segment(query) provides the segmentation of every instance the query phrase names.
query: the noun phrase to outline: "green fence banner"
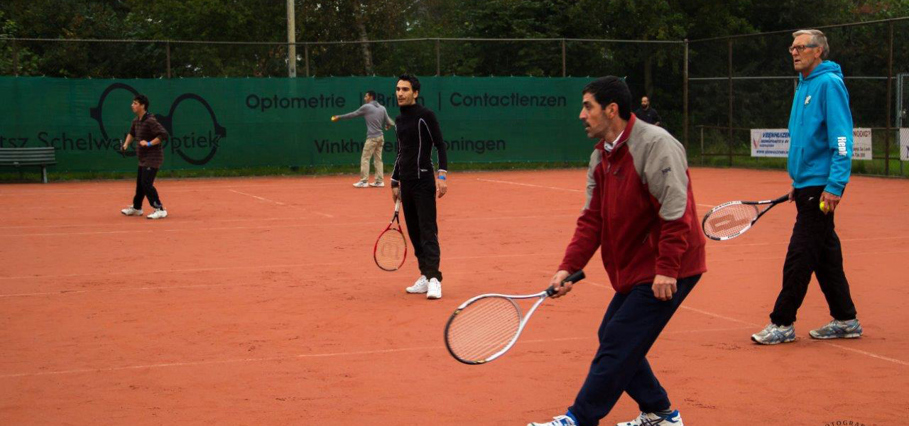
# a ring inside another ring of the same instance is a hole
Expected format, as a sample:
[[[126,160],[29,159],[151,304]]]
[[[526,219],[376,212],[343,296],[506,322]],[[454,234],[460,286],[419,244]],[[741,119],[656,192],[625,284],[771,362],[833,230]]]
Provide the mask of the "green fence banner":
[[[366,91],[377,91],[377,101],[386,106],[392,119],[399,113],[394,94],[396,77],[163,79],[106,80],[27,77],[0,77],[0,147],[55,146],[57,154],[57,171],[130,171],[136,167],[135,151],[121,153],[117,151],[133,120],[130,105],[135,94],[145,94],[150,100],[149,109],[167,129],[171,137],[165,144],[165,169],[236,168],[269,166],[358,165],[367,130],[361,118],[332,123],[329,117],[357,110]],[[586,161],[595,142],[588,140],[578,119],[581,106],[581,91],[589,79],[575,78],[488,77],[424,77],[418,102],[437,113],[453,169],[458,162],[545,162]],[[393,129],[385,132],[384,162],[393,163],[396,141]]]

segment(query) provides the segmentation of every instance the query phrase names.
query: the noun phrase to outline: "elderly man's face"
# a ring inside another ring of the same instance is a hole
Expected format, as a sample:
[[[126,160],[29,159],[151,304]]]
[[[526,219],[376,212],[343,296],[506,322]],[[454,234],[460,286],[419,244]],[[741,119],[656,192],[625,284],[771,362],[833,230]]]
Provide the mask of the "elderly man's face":
[[[822,62],[821,56],[822,52],[821,48],[811,43],[812,36],[808,34],[802,34],[795,38],[789,49],[792,58],[795,71],[803,73],[809,72]]]

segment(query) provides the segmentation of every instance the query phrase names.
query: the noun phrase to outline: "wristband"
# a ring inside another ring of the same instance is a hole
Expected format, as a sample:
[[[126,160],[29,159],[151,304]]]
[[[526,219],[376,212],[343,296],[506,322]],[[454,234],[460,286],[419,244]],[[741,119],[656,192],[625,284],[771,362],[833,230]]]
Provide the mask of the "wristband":
[[[440,180],[447,180],[447,177],[444,175],[439,175],[438,178]]]

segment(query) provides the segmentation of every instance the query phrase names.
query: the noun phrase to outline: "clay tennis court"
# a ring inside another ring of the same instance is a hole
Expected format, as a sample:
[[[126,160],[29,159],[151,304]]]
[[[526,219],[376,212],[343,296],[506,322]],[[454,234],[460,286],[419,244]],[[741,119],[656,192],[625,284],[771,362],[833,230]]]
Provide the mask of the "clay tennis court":
[[[455,173],[439,206],[444,298],[435,302],[403,291],[417,276],[415,259],[409,258],[401,272],[381,272],[371,260],[374,240],[387,224],[393,208],[388,188],[353,189],[354,177],[159,180],[158,188],[171,216],[158,222],[119,214],[133,195],[133,181],[1,185],[0,197],[0,423],[7,425],[165,424],[522,425],[563,413],[578,391],[597,343],[596,328],[613,293],[597,255],[586,268],[588,278],[565,299],[545,301],[514,350],[483,367],[461,365],[448,355],[441,336],[450,312],[463,301],[482,292],[530,293],[545,289],[569,239],[584,198],[585,169],[551,171]],[[909,333],[907,322],[909,235],[909,181],[854,176],[836,217],[849,280],[866,336],[858,340],[814,341],[806,332],[830,320],[820,288],[813,282],[796,324],[799,341],[774,347],[756,346],[748,338],[764,326],[781,284],[782,265],[795,213],[794,205],[782,204],[762,218],[753,230],[733,241],[708,243],[708,271],[655,345],[648,359],[688,425],[766,425],[903,424],[909,409]],[[699,214],[726,200],[774,198],[786,192],[790,181],[784,171],[692,169]],[[635,418],[637,405],[624,396],[602,425]]]

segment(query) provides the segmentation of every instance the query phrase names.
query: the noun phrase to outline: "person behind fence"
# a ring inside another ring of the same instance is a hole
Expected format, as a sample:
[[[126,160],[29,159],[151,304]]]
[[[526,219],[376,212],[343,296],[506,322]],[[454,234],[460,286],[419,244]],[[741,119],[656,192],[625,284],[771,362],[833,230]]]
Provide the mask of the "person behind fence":
[[[135,138],[137,145],[138,169],[135,194],[132,205],[122,210],[121,213],[127,216],[143,216],[142,206],[144,198],[148,198],[149,204],[156,210],[147,216],[147,219],[164,219],[168,214],[160,200],[158,192],[154,185],[155,176],[163,163],[164,156],[162,142],[168,138],[168,133],[152,114],[148,112],[149,100],[145,95],[139,94],[132,101],[131,108],[136,117],[132,122],[130,130],[122,146],[123,151],[127,149]]]
[[[384,145],[383,125],[386,130],[393,126],[394,122],[388,115],[385,107],[376,101],[376,93],[370,89],[364,96],[364,104],[354,112],[330,117],[332,122],[363,116],[367,127],[367,135],[361,155],[361,161],[360,180],[352,185],[359,188],[364,188],[368,186],[384,187],[382,153]],[[374,159],[375,179],[372,184],[368,184],[368,179],[371,159]]]
[[[571,273],[583,269],[599,249],[602,263],[615,290],[598,331],[599,346],[592,360],[586,379],[567,412],[546,423],[532,423],[528,426],[594,426],[611,411],[623,393],[627,393],[638,405],[640,416],[619,426],[684,426],[679,411],[673,409],[666,391],[655,376],[646,356],[664,328],[706,271],[706,239],[701,231],[684,147],[664,129],[639,120],[631,113],[632,99],[630,90],[621,78],[610,76],[595,80],[584,88],[580,116],[589,137],[598,141],[591,156],[587,176],[587,199],[558,270],[549,283],[559,291],[554,297],[561,297],[571,290],[572,284],[560,284]],[[564,353],[555,353],[549,363],[556,373],[564,362]]]
[[[661,124],[661,118],[655,109],[652,108],[648,97],[644,96],[641,100],[641,105],[638,109],[634,111],[635,116],[639,119],[653,125],[660,126]]]
[[[829,46],[824,34],[817,30],[801,30],[793,33],[793,42],[789,49],[795,69],[800,73],[789,121],[790,143],[787,167],[793,184],[788,198],[796,203],[797,215],[783,268],[783,283],[766,328],[751,336],[754,342],[767,345],[791,342],[796,339],[794,327],[797,312],[805,297],[813,272],[827,301],[833,321],[808,333],[814,339],[859,338],[863,333],[850,292],[850,288],[844,272],[842,250],[834,225],[834,215],[850,177],[853,149],[853,122],[849,106],[849,98],[840,65],[828,60]]]
[[[438,121],[434,112],[416,103],[421,87],[418,77],[406,74],[399,77],[396,87],[396,96],[401,113],[396,119],[396,130],[398,149],[391,180],[393,202],[400,200],[408,232],[421,275],[414,284],[404,289],[411,294],[426,294],[427,299],[438,299],[442,297],[442,274],[440,270],[440,246],[438,236],[436,197],[441,198],[447,193],[447,152]],[[432,160],[433,146],[438,154],[438,173],[436,177]]]

